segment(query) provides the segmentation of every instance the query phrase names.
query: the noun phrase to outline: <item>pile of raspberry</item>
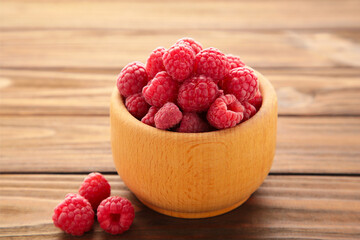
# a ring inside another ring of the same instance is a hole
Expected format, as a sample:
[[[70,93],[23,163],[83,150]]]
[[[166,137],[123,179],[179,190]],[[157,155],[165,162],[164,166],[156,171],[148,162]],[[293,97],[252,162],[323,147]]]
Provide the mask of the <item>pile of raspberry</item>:
[[[132,115],[144,123],[159,129],[181,132],[196,133],[228,128],[232,127],[251,118],[259,109],[262,104],[262,97],[260,92],[258,79],[254,71],[246,66],[237,56],[226,55],[219,50],[212,47],[204,49],[200,43],[191,38],[182,38],[169,48],[159,47],[152,51],[145,65],[139,62],[132,62],[124,67],[117,78],[117,87],[120,93],[125,100],[125,106]]]
[[[117,196],[110,196],[111,189],[110,185],[104,176],[99,173],[95,172],[89,174],[84,180],[80,187],[78,194],[68,193],[64,200],[55,207],[52,218],[55,226],[72,235],[77,236],[82,236],[85,232],[90,231],[94,223],[95,214],[97,215],[97,219],[102,229],[111,234],[121,234],[129,229],[133,221],[135,215],[134,208],[129,200],[125,198]]]

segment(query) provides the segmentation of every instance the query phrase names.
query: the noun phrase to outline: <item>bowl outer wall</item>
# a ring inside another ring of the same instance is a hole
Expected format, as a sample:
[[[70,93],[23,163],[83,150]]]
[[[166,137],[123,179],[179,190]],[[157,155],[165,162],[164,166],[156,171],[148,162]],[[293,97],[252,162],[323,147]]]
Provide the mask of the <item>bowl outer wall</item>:
[[[270,82],[260,73],[256,72],[260,82],[260,88],[263,98],[263,103],[260,109],[251,119],[232,128],[204,133],[180,133],[160,130],[142,123],[131,115],[127,110],[115,86],[111,99],[110,115],[111,119],[111,137],[113,158],[117,171],[126,185],[141,201],[158,209],[162,209],[166,212],[191,213],[201,213],[212,212],[228,208],[248,198],[261,184],[269,173],[274,157],[276,145],[277,111],[277,99],[275,91]]]

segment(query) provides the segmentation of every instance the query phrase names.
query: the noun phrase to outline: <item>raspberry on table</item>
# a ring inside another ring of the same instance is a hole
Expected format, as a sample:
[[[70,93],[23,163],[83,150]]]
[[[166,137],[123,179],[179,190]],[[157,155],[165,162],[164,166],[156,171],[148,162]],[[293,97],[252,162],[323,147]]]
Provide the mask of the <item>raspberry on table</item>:
[[[258,90],[254,98],[250,99],[251,100],[247,101],[255,107],[257,111],[259,110],[262,104],[263,99],[261,94],[260,90]]]
[[[243,105],[245,109],[244,114],[243,122],[249,119],[254,115],[255,115],[257,111],[256,112],[256,108],[253,105],[248,102],[242,102],[241,104]]]
[[[236,68],[231,70],[228,77],[221,82],[221,86],[225,93],[226,94],[231,94],[235,95],[237,99],[241,102],[248,101],[254,97],[258,90],[258,79],[253,70],[245,67]]]
[[[244,109],[240,103],[234,95],[228,94],[216,99],[212,104],[209,109],[207,113],[207,118],[209,123],[214,127],[218,129],[221,129],[233,127],[241,121],[243,117],[243,113]]]
[[[142,88],[147,84],[148,80],[148,76],[146,72],[145,66],[142,63],[138,62],[132,62],[125,66],[122,70],[118,76],[117,81],[117,87],[121,95],[125,97],[141,92]]]
[[[199,76],[190,78],[187,80],[180,86],[177,100],[179,105],[184,111],[189,112],[200,112],[205,111],[209,108],[212,103],[221,93],[216,83],[211,78],[203,75]]]
[[[198,42],[191,38],[186,37],[181,39],[180,39],[174,44],[186,44],[190,46],[193,50],[195,54],[198,54],[202,49],[202,45]]]
[[[234,55],[229,54],[227,55],[226,56],[229,62],[230,66],[230,70],[235,69],[233,68],[244,67],[245,65],[245,63],[241,61],[241,60],[238,56],[234,56]]]
[[[226,56],[216,48],[208,48],[203,50],[196,55],[195,62],[195,66],[194,68],[196,73],[199,75],[203,74],[212,78],[216,83],[220,80],[224,78],[228,75],[230,69],[230,65]]]
[[[152,52],[147,60],[146,67],[146,71],[148,75],[149,79],[152,79],[157,73],[165,70],[165,69],[162,58],[166,50],[164,47],[159,47],[152,51]]]
[[[206,132],[210,130],[210,127],[208,123],[201,119],[199,115],[196,113],[191,112],[187,112],[183,114],[183,117],[181,121],[180,126],[177,130],[177,132],[196,133],[202,132]]]
[[[148,125],[155,127],[155,123],[154,119],[156,112],[157,114],[158,109],[157,107],[151,106],[148,112],[141,120],[141,122],[142,122]]]
[[[79,190],[79,194],[89,201],[94,211],[95,211],[102,200],[110,196],[111,190],[110,184],[108,182],[103,175],[97,172],[92,172],[94,173],[91,173],[86,177],[81,185]]]
[[[179,109],[174,103],[168,102],[159,109],[154,118],[156,128],[161,129],[168,129],[173,127],[177,125],[181,120],[183,116],[181,111]]]
[[[176,100],[179,85],[177,81],[173,80],[169,74],[168,75],[166,71],[162,71],[162,72],[157,73],[153,79],[143,88],[142,93],[147,103],[148,103],[153,106],[159,107],[163,106],[166,102],[172,102]]]
[[[114,197],[109,197],[101,202],[97,210],[97,218],[101,228],[107,232],[111,234],[121,234],[129,229],[133,221],[135,214],[134,208],[131,203],[128,199],[116,196],[112,196]]]
[[[150,107],[150,106],[145,100],[145,99],[141,93],[137,93],[126,98],[125,103],[125,105],[129,112],[135,117],[140,119],[145,116],[148,111]]]
[[[163,56],[163,61],[165,68],[167,72],[173,79],[177,81],[182,82],[187,78],[193,73],[193,69],[195,58],[195,53],[189,45],[185,44],[175,44],[165,52]]]
[[[77,194],[67,194],[64,200],[59,204],[55,207],[54,212],[52,218],[55,226],[70,234],[77,236],[80,236],[91,229],[94,222],[94,212],[90,203],[83,197]]]

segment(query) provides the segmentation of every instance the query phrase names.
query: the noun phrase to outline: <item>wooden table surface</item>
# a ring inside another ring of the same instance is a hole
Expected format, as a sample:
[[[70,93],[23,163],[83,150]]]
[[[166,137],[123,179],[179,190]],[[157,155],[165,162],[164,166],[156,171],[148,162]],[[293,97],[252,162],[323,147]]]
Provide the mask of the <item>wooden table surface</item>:
[[[136,217],[130,230],[120,237],[105,234],[96,222],[92,231],[77,239],[180,239],[188,238],[221,239],[360,239],[360,0],[268,1],[264,0],[246,1],[119,1],[84,1],[0,0],[0,232],[0,239],[73,239],[54,226],[51,219],[53,209],[66,193],[75,192],[88,172],[99,171],[105,174],[112,186],[113,194],[127,197],[135,204]],[[209,219],[187,220],[172,218],[154,212],[143,206],[126,187],[116,173],[112,161],[109,132],[109,99],[117,74],[125,64],[134,60],[145,62],[150,51],[160,45],[167,47],[182,36],[190,36],[203,43],[205,47],[214,46],[226,52],[241,56],[244,61],[267,76],[276,88],[279,101],[279,113],[277,150],[272,170],[264,183],[245,204],[230,213]]]

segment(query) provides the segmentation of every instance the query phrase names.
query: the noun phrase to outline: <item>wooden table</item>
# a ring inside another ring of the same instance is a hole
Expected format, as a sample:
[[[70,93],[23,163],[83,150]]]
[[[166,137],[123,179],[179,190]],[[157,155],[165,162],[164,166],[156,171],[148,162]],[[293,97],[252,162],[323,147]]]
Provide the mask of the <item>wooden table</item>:
[[[0,194],[0,239],[68,239],[73,238],[53,226],[51,217],[54,206],[69,192],[76,192],[82,180],[88,172],[99,171],[105,174],[112,186],[113,194],[127,197],[135,204],[136,217],[132,228],[119,239],[181,239],[185,238],[254,239],[360,239],[360,13],[360,0],[336,1],[329,0],[299,1],[266,0],[244,1],[110,1],[81,1],[1,0],[0,5]],[[109,136],[109,99],[117,74],[125,64],[136,59],[145,62],[150,51],[160,45],[168,47],[177,39],[188,35],[203,43],[205,47],[214,46],[226,52],[239,55],[249,65],[257,69],[270,79],[277,91],[279,102],[278,140],[276,157],[270,174],[264,183],[245,204],[230,213],[217,217],[198,220],[185,220],[163,216],[144,207],[126,187],[116,173],[112,161]],[[77,239],[118,239],[103,232],[97,223],[92,231]]]

